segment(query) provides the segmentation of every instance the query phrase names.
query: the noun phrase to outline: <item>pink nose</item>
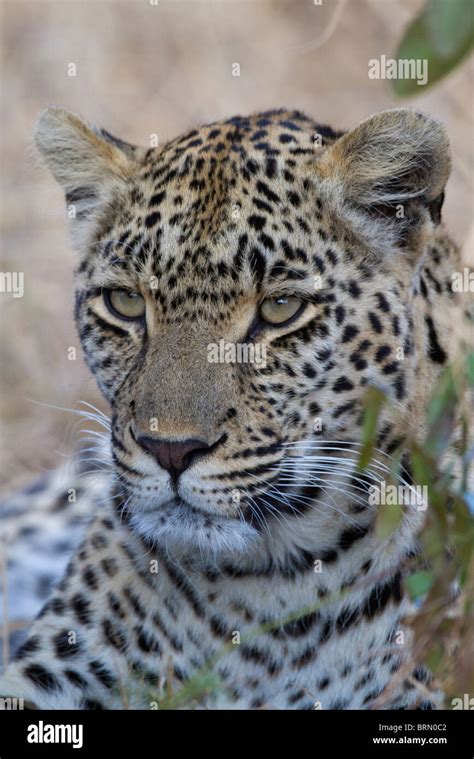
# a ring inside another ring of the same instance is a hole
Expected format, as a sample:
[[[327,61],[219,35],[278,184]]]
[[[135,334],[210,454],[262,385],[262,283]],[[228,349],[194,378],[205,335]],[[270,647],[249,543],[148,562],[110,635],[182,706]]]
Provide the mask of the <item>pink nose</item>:
[[[202,453],[209,450],[211,446],[202,440],[189,439],[182,441],[173,441],[153,438],[146,436],[138,436],[137,441],[144,449],[153,454],[160,466],[171,474],[175,478],[184,472],[194,461],[198,453]]]

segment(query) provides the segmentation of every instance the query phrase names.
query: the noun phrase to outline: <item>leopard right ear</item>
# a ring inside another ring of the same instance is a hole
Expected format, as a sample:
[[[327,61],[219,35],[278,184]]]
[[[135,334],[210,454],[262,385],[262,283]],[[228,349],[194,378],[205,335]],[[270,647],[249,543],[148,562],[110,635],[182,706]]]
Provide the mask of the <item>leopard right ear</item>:
[[[398,248],[416,250],[423,248],[424,233],[439,222],[444,190],[450,171],[450,156],[447,135],[441,124],[431,116],[406,108],[400,108],[382,112],[372,116],[333,143],[318,161],[317,168],[328,200],[340,218],[346,218],[348,222],[366,241],[370,250],[384,252]]]
[[[140,149],[115,138],[104,130],[98,129],[86,123],[73,113],[63,108],[47,108],[40,117],[35,132],[35,141],[38,149],[55,178],[64,189],[74,244],[79,248],[87,244],[91,239],[94,232],[113,200],[124,191],[130,178],[136,170]]]

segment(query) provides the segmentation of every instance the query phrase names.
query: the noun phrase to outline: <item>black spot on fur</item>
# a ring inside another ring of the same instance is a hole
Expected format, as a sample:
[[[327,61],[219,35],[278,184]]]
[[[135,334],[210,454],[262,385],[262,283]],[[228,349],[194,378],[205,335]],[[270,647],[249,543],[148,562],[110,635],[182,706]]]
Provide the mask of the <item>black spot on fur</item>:
[[[80,644],[77,642],[75,634],[71,642],[70,640],[72,631],[68,630],[61,630],[53,639],[52,643],[57,657],[63,659],[69,659],[79,654],[81,650]]]
[[[339,544],[340,548],[344,551],[349,550],[355,542],[363,538],[367,534],[369,530],[369,526],[354,526],[356,527],[351,527],[342,532],[339,538]]]
[[[91,590],[98,590],[98,581],[97,576],[94,570],[89,565],[83,572],[82,576],[85,583]]]
[[[63,673],[67,680],[74,685],[80,688],[85,688],[89,685],[82,675],[74,670],[70,669],[65,669]]]
[[[89,670],[97,679],[102,685],[108,689],[110,689],[114,687],[117,681],[117,679],[108,669],[103,663],[97,660],[92,660],[89,665]]]
[[[142,629],[136,628],[137,638],[137,644],[140,649],[141,650],[146,653],[153,653],[158,655],[162,655],[162,650],[160,645],[157,639],[150,633]]]
[[[399,603],[402,597],[401,586],[401,576],[398,572],[392,579],[383,584],[377,585],[371,592],[369,596],[361,608],[361,614],[368,619],[371,619],[378,614],[383,611],[387,604],[392,600],[396,603]]]
[[[447,355],[439,343],[437,333],[432,318],[428,315],[425,316],[425,321],[428,330],[429,348],[429,356],[432,361],[436,363],[443,364],[447,361]]]
[[[373,312],[369,312],[368,314],[369,320],[373,329],[377,334],[381,334],[383,331],[383,326],[381,321],[378,315]]]
[[[333,385],[333,391],[337,393],[348,391],[352,390],[354,387],[353,383],[345,377],[340,376]]]
[[[25,658],[31,654],[36,652],[39,648],[40,644],[40,638],[38,635],[34,635],[26,640],[18,649],[14,657],[15,660],[19,660]]]
[[[59,681],[56,676],[40,664],[31,664],[23,670],[23,675],[34,683],[36,687],[46,692],[54,690],[60,690],[61,688]]]
[[[125,636],[121,630],[109,620],[106,619],[102,621],[102,627],[106,641],[109,644],[121,652],[125,651],[127,647],[127,641]]]
[[[147,228],[150,228],[156,225],[161,219],[161,215],[159,211],[154,211],[145,218],[145,224]]]
[[[349,342],[350,341],[359,333],[359,329],[354,325],[353,325],[348,324],[345,328],[341,339],[343,343]]]
[[[287,636],[295,638],[305,636],[310,631],[320,616],[317,612],[314,612],[303,616],[295,620],[290,621],[273,631],[273,632],[277,638],[281,633]]]
[[[91,623],[91,619],[90,602],[82,594],[78,593],[71,598],[70,605],[75,614],[75,615],[79,622],[87,625]]]
[[[104,710],[103,704],[97,700],[87,699],[82,699],[80,707],[83,710]]]

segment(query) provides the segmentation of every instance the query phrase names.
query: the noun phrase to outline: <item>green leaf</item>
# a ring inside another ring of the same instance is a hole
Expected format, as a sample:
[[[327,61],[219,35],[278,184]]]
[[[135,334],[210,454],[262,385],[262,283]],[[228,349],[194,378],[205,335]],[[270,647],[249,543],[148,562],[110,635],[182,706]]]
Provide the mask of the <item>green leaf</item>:
[[[365,469],[372,457],[375,444],[379,414],[386,399],[385,393],[381,390],[375,387],[370,387],[366,393],[364,399],[365,405],[364,418],[362,432],[362,445],[360,453],[358,465],[359,469]]]
[[[425,663],[429,670],[435,675],[443,659],[444,654],[444,650],[442,646],[439,646],[430,651],[425,660]]]
[[[425,86],[419,85],[415,78],[393,80],[393,88],[396,95],[403,96],[419,94],[425,88],[431,86],[452,71],[455,67],[470,51],[474,44],[474,5],[471,0],[432,0],[425,5],[421,13],[411,24],[406,31],[395,56],[398,60],[426,60],[428,67],[428,80]]]
[[[456,423],[456,409],[458,402],[458,394],[455,379],[451,367],[448,367],[441,376],[437,384],[428,408],[427,418],[428,422],[428,430],[426,438],[426,448],[428,452],[436,456],[440,456],[443,451],[451,444],[453,431]]]
[[[473,9],[472,0],[432,0],[426,7],[427,25],[435,51],[440,57],[448,59],[455,55],[465,45],[469,43],[473,28]]]
[[[421,571],[408,576],[405,580],[405,585],[409,595],[412,600],[417,600],[428,592],[433,584],[435,578],[433,574],[427,571]]]
[[[470,352],[467,357],[467,374],[469,385],[474,388],[474,352]]]
[[[375,528],[376,535],[379,540],[383,541],[389,538],[393,534],[400,524],[403,518],[403,507],[397,504],[397,505],[381,505],[377,514]]]
[[[172,710],[187,706],[194,702],[199,702],[207,697],[216,693],[222,686],[222,682],[218,673],[204,669],[198,671],[195,675],[188,679],[183,686],[179,688],[176,692],[163,698],[158,699],[159,711],[168,710]]]

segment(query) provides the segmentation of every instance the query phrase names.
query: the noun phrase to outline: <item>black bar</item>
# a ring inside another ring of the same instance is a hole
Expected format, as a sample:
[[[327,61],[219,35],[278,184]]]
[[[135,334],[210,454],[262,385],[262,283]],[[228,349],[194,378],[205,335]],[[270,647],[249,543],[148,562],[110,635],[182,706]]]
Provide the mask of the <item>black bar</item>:
[[[286,745],[292,759],[301,754],[313,758],[339,756],[403,756],[472,758],[474,754],[474,715],[469,711],[411,711],[401,712],[365,711],[304,711],[306,712],[261,710],[251,711],[120,711],[102,712],[13,710],[0,712],[0,759],[17,759],[24,756],[113,756],[130,756],[134,759],[182,753],[184,748],[194,752],[224,755],[240,751],[245,759],[256,743],[265,745],[265,756],[269,757],[273,749],[282,751]],[[69,739],[71,743],[45,741],[51,737]],[[31,739],[44,739],[42,743],[27,742]],[[66,726],[56,731],[56,726]]]

